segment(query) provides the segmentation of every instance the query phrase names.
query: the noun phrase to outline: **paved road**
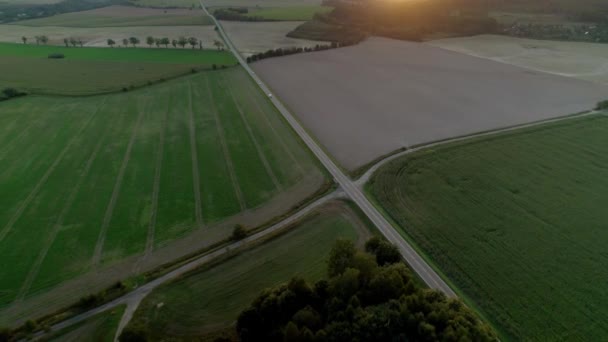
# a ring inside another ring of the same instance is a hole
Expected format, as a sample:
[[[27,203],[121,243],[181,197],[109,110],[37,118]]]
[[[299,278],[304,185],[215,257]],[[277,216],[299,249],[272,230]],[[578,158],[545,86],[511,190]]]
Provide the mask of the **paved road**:
[[[331,174],[349,198],[354,201],[383,235],[391,242],[396,245],[409,265],[429,287],[440,291],[450,297],[456,297],[455,293],[412,247],[396,231],[392,226],[365,196],[363,192],[333,161],[284,106],[281,102],[274,97],[269,98],[283,116],[309,148]],[[225,32],[221,25],[207,10],[202,1],[200,1],[202,9],[211,17],[228,47],[233,52],[240,64],[266,94],[272,93],[266,85],[253,71],[239,53]]]
[[[576,115],[571,115],[524,124],[489,131],[440,141],[419,146],[414,148],[410,148],[404,151],[391,155],[386,158],[381,160],[372,166],[361,176],[354,182],[361,188],[364,186],[378,169],[389,162],[403,156],[417,151],[455,142],[467,140],[480,137],[488,136],[531,127],[567,120],[576,119],[592,115],[606,115],[606,113],[595,110],[593,110]]]

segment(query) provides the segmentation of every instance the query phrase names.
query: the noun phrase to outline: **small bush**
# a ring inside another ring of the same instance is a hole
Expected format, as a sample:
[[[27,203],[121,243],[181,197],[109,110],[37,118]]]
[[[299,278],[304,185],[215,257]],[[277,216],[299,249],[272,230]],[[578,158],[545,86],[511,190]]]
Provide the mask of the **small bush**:
[[[65,55],[61,53],[52,53],[48,55],[48,58],[51,59],[61,59],[65,58]]]
[[[603,100],[605,101],[602,101],[597,104],[595,109],[598,110],[603,110],[608,109],[608,100]]]
[[[0,101],[22,96],[26,95],[26,93],[18,90],[14,88],[9,87],[4,89],[3,89],[1,93],[0,94]]]
[[[235,225],[231,238],[236,241],[244,239],[247,235],[247,232],[244,226],[240,224],[236,224],[238,225]]]

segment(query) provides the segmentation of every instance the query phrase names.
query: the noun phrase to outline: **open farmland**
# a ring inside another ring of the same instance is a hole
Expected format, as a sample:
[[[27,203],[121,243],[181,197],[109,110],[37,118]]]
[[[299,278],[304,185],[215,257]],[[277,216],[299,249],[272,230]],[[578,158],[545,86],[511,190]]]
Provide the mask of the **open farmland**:
[[[298,39],[286,37],[286,34],[299,26],[302,22],[248,22],[222,21],[221,24],[239,51],[246,56],[257,53],[264,52],[271,49],[293,47],[312,47],[323,42],[302,39]]]
[[[23,26],[51,26],[74,27],[109,27],[132,26],[173,26],[196,25],[211,25],[211,21],[200,8],[192,9],[156,9],[121,6],[110,6],[97,9],[78,12],[67,13],[44,18],[20,21],[16,24]]]
[[[535,70],[607,84],[608,84],[608,44],[577,42],[553,41],[537,40],[491,35],[481,35],[470,37],[444,39],[427,42],[428,44],[450,50]]]
[[[148,47],[145,42],[147,36],[160,37],[168,37],[170,40],[177,39],[181,36],[188,37],[194,37],[202,41],[205,48],[213,48],[212,42],[219,38],[214,30],[213,26],[145,26],[123,27],[69,27],[47,26],[24,26],[12,25],[0,25],[0,42],[18,43],[22,44],[22,36],[28,37],[29,44],[35,45],[35,36],[46,35],[49,39],[48,45],[53,45],[64,46],[64,39],[74,38],[82,40],[85,46],[104,47],[111,48],[107,44],[107,39],[112,39],[117,43],[116,47],[122,47],[122,39],[126,38],[135,37],[140,40],[140,47]],[[188,46],[186,48],[190,49],[192,47]]]
[[[43,46],[0,43],[0,86],[9,86],[35,93],[81,95],[117,91],[130,88],[189,73],[193,70],[211,69],[215,63],[217,67],[224,65],[228,66],[236,64],[236,59],[229,52],[212,50],[172,49],[115,48],[111,49],[101,48],[69,48],[57,46]],[[52,53],[61,53],[66,56],[62,59],[50,59],[46,57]]]
[[[239,223],[255,226],[284,213],[323,187],[324,179],[308,152],[293,135],[269,102],[239,67],[226,70],[201,73],[130,92],[104,96],[69,98],[32,96],[0,103],[0,164],[5,165],[0,173],[0,258],[12,267],[0,268],[0,305],[8,310],[0,313],[0,324],[32,306],[38,315],[56,305],[52,300],[45,301],[44,309],[21,301],[7,308],[8,304],[46,291],[67,280],[86,274],[90,278],[74,287],[58,287],[64,291],[52,299],[69,301],[109,285],[131,273],[135,264],[143,271],[222,240],[231,234],[233,225]]]
[[[204,269],[158,288],[145,298],[134,315],[131,325],[143,327],[154,340],[193,340],[207,333],[230,326],[236,319],[239,313],[250,304],[257,295],[264,289],[287,281],[294,276],[300,276],[310,281],[317,281],[325,276],[327,255],[336,238],[345,238],[362,242],[369,237],[369,232],[353,211],[339,202],[331,203],[305,219],[290,231],[255,248],[245,251],[230,259],[210,268]]]
[[[265,60],[252,64],[253,68],[270,86],[344,168],[351,170],[359,168],[379,157],[398,149],[453,137],[570,114],[592,108],[596,102],[607,97],[608,87],[588,82],[529,70],[453,52],[423,44],[376,38],[372,38],[356,46]]]
[[[321,5],[322,0],[204,0],[203,3],[207,8],[230,7],[261,7],[265,8],[286,7],[295,7],[310,6]]]
[[[132,4],[143,7],[164,8],[199,8],[201,3],[197,0],[129,0]]]
[[[608,199],[608,143],[608,115],[596,114],[587,117],[567,120],[503,134],[430,148],[396,160],[382,167],[374,176],[368,189],[390,217],[402,227],[401,233],[417,245],[474,305],[478,306],[503,334],[506,339],[548,341],[596,341],[604,338],[608,329],[608,298],[605,294],[608,276],[606,246],[608,242],[608,212],[604,209]]]

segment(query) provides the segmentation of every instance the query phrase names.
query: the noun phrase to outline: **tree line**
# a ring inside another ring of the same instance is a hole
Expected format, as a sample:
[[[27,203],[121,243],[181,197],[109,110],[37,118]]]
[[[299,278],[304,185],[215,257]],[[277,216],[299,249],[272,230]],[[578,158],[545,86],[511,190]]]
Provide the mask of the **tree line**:
[[[350,240],[338,240],[330,252],[327,269],[327,279],[312,284],[296,276],[287,283],[265,290],[239,315],[236,326],[238,336],[241,341],[309,341],[313,342],[334,341],[497,341],[495,333],[458,299],[450,299],[438,291],[421,287],[401,259],[399,252],[393,245],[377,237],[366,242],[365,252],[357,250]]]
[[[257,61],[268,58],[284,56],[296,54],[300,53],[304,53],[327,50],[356,44],[358,42],[345,42],[341,43],[337,42],[333,42],[330,44],[318,44],[312,47],[295,47],[283,48],[271,49],[264,52],[251,55],[246,58],[247,63],[251,63]]]
[[[182,36],[176,39],[171,40],[166,37],[161,38],[150,36],[146,37],[146,44],[150,47],[156,46],[157,48],[161,46],[168,48],[170,44],[175,48],[179,47],[184,48],[188,45],[194,49],[197,47],[203,50],[203,42],[195,37],[184,37]],[[64,47],[83,47],[85,42],[81,38],[71,37],[63,38]],[[129,46],[136,47],[142,43],[138,37],[129,37],[121,39],[122,46],[127,47]],[[49,41],[49,37],[45,35],[34,36],[37,45],[41,44],[46,45]],[[224,43],[218,40],[213,40],[213,46],[218,50],[224,50]],[[113,39],[107,39],[106,44],[111,47],[116,46],[119,42]],[[20,40],[26,45],[30,39],[24,35]]]

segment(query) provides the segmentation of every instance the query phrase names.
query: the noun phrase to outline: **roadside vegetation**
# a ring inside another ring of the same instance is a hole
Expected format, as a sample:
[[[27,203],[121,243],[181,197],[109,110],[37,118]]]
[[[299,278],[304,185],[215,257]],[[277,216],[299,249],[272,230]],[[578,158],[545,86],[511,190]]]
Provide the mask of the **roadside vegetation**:
[[[42,342],[79,342],[83,341],[108,342],[114,341],[115,334],[123,314],[126,307],[125,305],[98,314],[82,322],[55,332],[46,337],[38,340]]]
[[[243,252],[214,266],[197,271],[174,282],[162,286],[146,297],[139,307],[127,329],[145,334],[150,341],[203,339],[218,335],[234,336],[233,324],[241,311],[247,307],[261,290],[284,282],[295,275],[311,281],[316,281],[323,278],[327,254],[336,238],[344,238],[353,241],[364,241],[369,235],[364,225],[350,209],[346,209],[343,205],[334,203],[303,220],[289,231],[259,246]]]
[[[0,268],[0,306],[5,308],[14,301],[36,295],[67,280],[134,255],[148,253],[201,228],[207,229],[206,239],[226,240],[231,234],[230,227],[223,232],[212,228],[224,220],[242,212],[254,212],[282,193],[284,203],[298,203],[310,195],[307,191],[283,194],[298,184],[310,189],[322,178],[310,155],[295,138],[265,97],[240,68],[200,73],[138,90],[104,96],[69,98],[30,96],[0,103],[0,163],[7,166],[0,175],[0,224],[0,256],[9,267]],[[257,213],[268,220],[289,210],[279,206]],[[87,293],[72,293],[75,298]]]
[[[489,326],[478,319],[473,312],[457,299],[447,299],[441,292],[421,288],[410,271],[400,259],[400,255],[395,247],[377,237],[366,242],[366,253],[358,251],[352,242],[345,240],[337,240],[330,251],[327,266],[327,279],[312,284],[299,277],[292,278],[289,282],[264,291],[254,300],[252,305],[240,314],[236,327],[240,341],[410,341],[493,341],[497,339]]]
[[[605,228],[608,216],[604,203],[608,203],[608,180],[605,176],[608,165],[608,146],[605,141],[608,130],[608,115],[596,114],[589,117],[573,119],[508,133],[430,148],[395,160],[378,170],[369,184],[369,191],[387,213],[401,228],[401,233],[416,244],[438,267],[463,295],[473,303],[494,323],[505,339],[568,341],[573,339],[590,340],[602,339],[608,326],[608,303],[602,294],[608,274],[605,267],[605,246],[608,241],[608,232]]]

